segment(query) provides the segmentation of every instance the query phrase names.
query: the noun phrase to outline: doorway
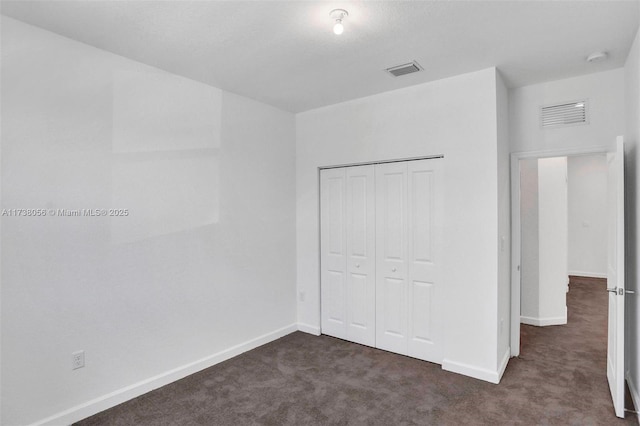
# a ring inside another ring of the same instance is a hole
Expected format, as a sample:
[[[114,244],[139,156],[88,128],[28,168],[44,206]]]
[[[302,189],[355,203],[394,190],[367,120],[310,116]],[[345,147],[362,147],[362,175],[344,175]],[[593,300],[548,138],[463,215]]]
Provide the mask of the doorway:
[[[541,158],[520,159],[521,265],[521,323],[541,327],[567,324],[569,306],[567,299],[570,288],[570,276],[576,285],[587,283],[606,286],[607,265],[607,156],[602,154]]]
[[[567,150],[537,152],[515,153],[511,155],[512,231],[512,283],[511,330],[511,356],[520,356],[520,339],[521,307],[523,291],[521,284],[523,269],[523,253],[522,241],[523,237],[523,216],[521,210],[521,176],[520,171],[522,165],[531,165],[539,160],[549,159],[561,157],[588,156],[606,156],[607,151],[603,148],[595,148],[597,149]],[[569,272],[568,258],[562,261],[565,268],[564,278],[565,282],[565,294]],[[524,218],[525,221],[538,220],[537,214],[534,219],[530,218]],[[559,316],[566,316],[565,312]],[[568,248],[565,255],[568,256]],[[560,322],[557,317],[556,323]],[[539,180],[536,175],[535,180]],[[529,265],[529,270],[533,269]]]
[[[515,153],[511,155],[512,237],[511,352],[513,357],[520,354],[521,273],[522,249],[521,245],[522,229],[520,202],[521,202],[520,161],[526,158],[546,158],[576,155],[599,154],[606,154],[607,162],[607,198],[606,202],[607,218],[607,282],[608,314],[607,344],[606,355],[607,359],[606,374],[616,415],[624,418],[624,299],[625,293],[624,270],[624,151],[623,136],[618,136],[613,152],[603,149],[572,150],[548,152]]]

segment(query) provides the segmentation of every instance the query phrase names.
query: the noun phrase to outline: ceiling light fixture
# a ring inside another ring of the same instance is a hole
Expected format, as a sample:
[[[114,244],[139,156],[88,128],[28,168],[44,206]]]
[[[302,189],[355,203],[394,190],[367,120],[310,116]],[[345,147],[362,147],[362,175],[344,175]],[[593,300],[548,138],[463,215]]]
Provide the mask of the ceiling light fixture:
[[[348,17],[348,12],[343,9],[335,9],[330,12],[330,16],[335,22],[333,29],[334,34],[339,35],[344,32],[344,27],[342,22],[344,18]]]
[[[586,57],[587,62],[593,63],[598,62],[600,62],[604,60],[608,57],[608,53],[605,51],[601,51],[590,54],[587,58]]]

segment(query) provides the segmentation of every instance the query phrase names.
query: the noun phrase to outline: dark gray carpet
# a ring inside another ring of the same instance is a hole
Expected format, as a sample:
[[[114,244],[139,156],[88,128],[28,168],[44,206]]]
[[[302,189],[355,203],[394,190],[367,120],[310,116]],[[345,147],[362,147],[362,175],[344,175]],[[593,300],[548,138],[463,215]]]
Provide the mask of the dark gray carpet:
[[[444,371],[437,365],[324,336],[318,337],[298,332],[149,393],[84,420],[78,425],[293,425],[324,424],[411,425],[598,425],[637,424],[637,420],[629,414],[624,421],[615,417],[610,399],[606,377],[606,317],[607,303],[604,280],[573,280],[568,296],[569,324],[565,326],[539,327],[522,326],[522,357],[511,360],[500,386]]]

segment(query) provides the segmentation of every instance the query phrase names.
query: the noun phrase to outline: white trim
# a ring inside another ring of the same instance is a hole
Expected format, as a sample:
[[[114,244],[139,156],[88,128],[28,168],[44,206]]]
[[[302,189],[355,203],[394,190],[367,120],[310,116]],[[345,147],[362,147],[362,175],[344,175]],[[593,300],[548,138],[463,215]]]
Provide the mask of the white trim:
[[[125,387],[35,422],[31,425],[52,425],[71,424],[141,395],[148,392],[176,381],[190,375],[282,337],[298,330],[296,323],[287,326],[237,345],[188,364],[176,368]]]
[[[444,359],[442,362],[442,370],[448,371],[460,374],[492,383],[498,384],[500,380],[500,376],[499,372],[478,367],[471,365],[450,360]]]
[[[635,407],[637,411],[640,406],[640,394],[628,371],[627,370],[626,379],[627,383],[630,393],[631,398]],[[640,415],[636,415],[638,420],[639,425],[640,423]]]
[[[535,326],[541,326],[562,325],[567,324],[567,316],[561,317],[556,317],[538,318],[523,316],[520,317],[520,323]]]
[[[582,155],[605,154],[611,151],[611,147],[603,146],[593,146],[595,147],[583,148],[562,149],[556,150],[524,151],[510,153],[512,158],[516,157],[517,159],[530,158],[545,158],[554,157],[573,156]]]
[[[498,374],[498,382],[501,380],[507,367],[507,366],[510,359],[511,348],[507,347],[501,361],[499,365]]]
[[[521,254],[521,234],[520,211],[520,160],[527,158],[541,158],[565,156],[588,155],[605,153],[611,151],[607,146],[570,149],[533,151],[511,153],[511,220],[512,226],[511,239],[511,315],[511,334],[510,338],[511,356],[518,356],[520,352],[520,316],[521,283],[520,276]]]
[[[605,273],[592,272],[578,271],[570,271],[569,270],[568,275],[584,277],[591,278],[607,278],[607,274]]]
[[[303,332],[317,336],[321,336],[321,331],[320,327],[307,324],[303,323],[297,323],[297,330]]]

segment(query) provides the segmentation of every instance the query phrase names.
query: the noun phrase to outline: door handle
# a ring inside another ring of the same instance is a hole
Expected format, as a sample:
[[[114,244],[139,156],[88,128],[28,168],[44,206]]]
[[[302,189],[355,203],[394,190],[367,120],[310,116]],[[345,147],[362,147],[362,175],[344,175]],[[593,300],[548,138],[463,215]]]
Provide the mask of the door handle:
[[[398,270],[395,268],[396,267],[392,268],[392,272],[396,272]]]
[[[614,288],[607,288],[607,291],[612,293],[616,293],[617,295],[624,296],[625,294],[625,292],[633,294],[635,293],[632,291],[625,291],[625,289],[624,288],[620,288],[616,287]]]
[[[356,264],[356,266],[355,264],[356,268],[360,268],[360,264]]]
[[[618,291],[617,287],[615,288],[609,288],[605,289],[608,291],[606,292],[617,293],[617,289]]]

